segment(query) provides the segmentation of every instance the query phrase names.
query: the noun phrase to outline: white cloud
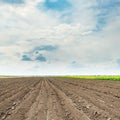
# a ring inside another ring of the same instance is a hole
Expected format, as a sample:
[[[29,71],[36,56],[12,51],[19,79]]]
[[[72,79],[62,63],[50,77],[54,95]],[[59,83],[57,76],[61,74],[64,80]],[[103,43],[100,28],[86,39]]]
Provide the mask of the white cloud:
[[[39,74],[39,70],[43,74],[47,73],[48,74],[69,74],[67,73],[76,74],[86,74],[84,73],[93,74],[104,73],[108,74],[107,70],[111,73],[117,73],[117,67],[116,60],[120,58],[119,53],[120,49],[119,44],[120,44],[119,40],[120,24],[119,19],[120,21],[119,11],[116,16],[115,11],[111,13],[107,19],[107,23],[103,26],[103,29],[95,32],[94,30],[98,23],[98,19],[96,17],[100,10],[95,11],[94,7],[99,4],[94,0],[90,1],[86,0],[77,1],[79,0],[70,1],[72,5],[72,9],[66,13],[63,19],[61,18],[64,12],[46,11],[41,10],[36,7],[38,3],[45,1],[41,0],[26,0],[25,4],[20,6],[12,6],[9,4],[0,4],[0,37],[1,35],[0,42],[0,57],[1,61],[0,62],[1,67],[0,70],[1,74],[8,73],[13,75],[14,71],[11,72],[10,69],[13,68],[17,71],[16,74],[23,74],[26,70],[26,74]],[[29,52],[36,47],[44,45],[56,45],[60,48],[51,52],[43,52],[47,60],[46,64],[34,61],[29,62],[21,61],[21,57],[25,52]],[[77,69],[71,65],[72,61],[76,61],[79,66]],[[94,72],[89,71],[90,68]],[[87,72],[81,72],[85,70]]]

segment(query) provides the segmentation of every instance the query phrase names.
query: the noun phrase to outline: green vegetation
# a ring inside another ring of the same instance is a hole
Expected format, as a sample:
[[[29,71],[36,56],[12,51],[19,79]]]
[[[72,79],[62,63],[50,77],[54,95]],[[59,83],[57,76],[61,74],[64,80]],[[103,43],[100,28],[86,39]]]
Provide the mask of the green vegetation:
[[[114,76],[110,75],[108,76],[106,75],[102,76],[104,75],[95,75],[91,76],[93,75],[89,76],[85,75],[87,76],[82,75],[84,76],[60,76],[58,77],[65,78],[79,78],[86,79],[99,80],[111,80],[120,81],[120,76],[115,76],[113,75]]]

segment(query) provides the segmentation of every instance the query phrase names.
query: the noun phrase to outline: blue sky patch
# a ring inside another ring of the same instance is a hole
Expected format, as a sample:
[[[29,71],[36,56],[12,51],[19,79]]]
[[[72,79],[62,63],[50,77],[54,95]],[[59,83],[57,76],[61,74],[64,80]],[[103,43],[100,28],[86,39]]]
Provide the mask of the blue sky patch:
[[[97,20],[97,22],[96,27],[94,31],[99,32],[97,31],[101,31],[108,22],[108,21],[110,14],[114,13],[112,12],[116,13],[115,12],[117,13],[117,8],[120,7],[120,1],[119,0],[113,1],[114,0],[100,1],[102,0],[98,1],[97,0],[98,4],[95,8],[94,6],[93,9],[99,11],[97,15],[95,16]]]
[[[57,46],[47,45],[42,45],[44,46],[37,47],[32,51],[42,51],[43,50],[48,51],[52,51],[57,49]]]
[[[32,61],[32,59],[26,55],[23,55],[22,57],[22,61]]]
[[[41,54],[38,56],[37,56],[35,60],[42,62],[46,62],[47,61],[45,57]]]
[[[70,6],[71,8],[71,4],[66,0],[45,0],[44,4],[43,2],[43,7],[46,9],[50,10],[61,11],[69,8]],[[42,3],[38,4],[38,8],[41,8],[41,4]]]
[[[22,57],[22,61],[35,61],[46,62],[47,61],[45,57],[44,58],[43,54],[39,53],[42,51],[46,51],[50,52],[55,50],[59,48],[56,46],[48,45],[44,45],[42,46],[36,47],[32,50],[28,52],[27,53],[26,51]]]
[[[2,0],[2,2],[10,4],[20,4],[24,3],[24,0]]]

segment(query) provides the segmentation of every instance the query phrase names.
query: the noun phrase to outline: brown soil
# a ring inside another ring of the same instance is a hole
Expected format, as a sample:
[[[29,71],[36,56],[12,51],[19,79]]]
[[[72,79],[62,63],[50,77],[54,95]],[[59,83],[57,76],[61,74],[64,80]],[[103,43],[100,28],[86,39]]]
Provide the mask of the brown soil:
[[[104,81],[76,79],[56,78],[34,78],[30,77],[32,78],[8,78],[0,79],[0,120],[120,120],[120,81]]]

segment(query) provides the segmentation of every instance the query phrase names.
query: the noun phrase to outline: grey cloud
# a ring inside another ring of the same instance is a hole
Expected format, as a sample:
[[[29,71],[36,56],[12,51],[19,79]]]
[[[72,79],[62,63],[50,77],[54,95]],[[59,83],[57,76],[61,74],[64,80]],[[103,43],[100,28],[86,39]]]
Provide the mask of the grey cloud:
[[[83,65],[76,61],[72,61],[71,66],[73,68],[79,68],[83,67]]]
[[[2,55],[4,54],[0,52],[0,55]]]

